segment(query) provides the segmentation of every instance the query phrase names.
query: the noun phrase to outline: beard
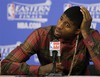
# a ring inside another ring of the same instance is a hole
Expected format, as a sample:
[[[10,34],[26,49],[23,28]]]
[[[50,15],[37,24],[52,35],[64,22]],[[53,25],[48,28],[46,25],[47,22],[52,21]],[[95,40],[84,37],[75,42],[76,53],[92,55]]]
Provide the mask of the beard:
[[[67,35],[62,35],[62,39],[67,40],[71,40],[75,38],[76,38],[77,35],[73,34],[67,34],[69,35],[65,34]]]

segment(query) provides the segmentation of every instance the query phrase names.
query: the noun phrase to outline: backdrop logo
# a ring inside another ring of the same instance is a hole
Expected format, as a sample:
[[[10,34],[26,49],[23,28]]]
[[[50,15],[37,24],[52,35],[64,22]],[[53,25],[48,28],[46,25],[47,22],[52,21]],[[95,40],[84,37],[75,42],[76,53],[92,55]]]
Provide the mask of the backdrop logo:
[[[68,2],[70,3],[65,3],[64,6],[64,11],[70,7],[71,6],[79,5],[82,6],[83,5],[87,8],[91,15],[93,19],[92,22],[91,27],[95,29],[97,25],[97,23],[100,23],[100,3],[90,4],[83,4],[72,2]]]
[[[10,45],[0,45],[0,50],[1,56],[1,60],[3,60],[14,48],[21,44],[21,42],[17,42],[16,44]]]
[[[15,5],[13,4],[8,4],[8,19],[14,19],[15,17]]]
[[[45,0],[47,1],[43,3],[33,4],[18,3],[17,2],[11,3],[10,2],[7,6],[7,16],[8,20],[17,20],[21,21],[17,23],[17,28],[25,28],[23,27],[27,28],[31,28],[34,26],[32,25],[36,25],[33,27],[37,27],[35,26],[40,25],[41,28],[41,23],[44,23],[48,21],[47,17],[46,17],[49,13],[51,5],[51,0]],[[31,23],[26,22],[22,22],[24,21],[28,21]]]

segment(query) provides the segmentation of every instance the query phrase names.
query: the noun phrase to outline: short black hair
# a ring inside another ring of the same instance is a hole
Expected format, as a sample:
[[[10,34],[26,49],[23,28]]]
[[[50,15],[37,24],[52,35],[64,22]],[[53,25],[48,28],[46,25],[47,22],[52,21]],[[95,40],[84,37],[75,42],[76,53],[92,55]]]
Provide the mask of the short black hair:
[[[64,14],[73,22],[76,23],[74,24],[78,26],[79,29],[83,19],[83,15],[81,11],[80,12],[80,7],[78,6],[73,6],[71,7],[66,10],[65,10]]]

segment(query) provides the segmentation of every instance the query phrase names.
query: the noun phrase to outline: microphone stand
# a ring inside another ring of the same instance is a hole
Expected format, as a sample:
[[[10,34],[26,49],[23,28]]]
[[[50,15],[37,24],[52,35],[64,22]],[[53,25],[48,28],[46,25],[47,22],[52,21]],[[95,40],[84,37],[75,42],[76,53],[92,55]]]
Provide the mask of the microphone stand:
[[[56,65],[57,53],[58,53],[55,49],[53,52],[52,50],[53,62],[53,67],[51,73],[49,74],[50,75],[46,77],[50,77],[49,76],[52,77],[59,77],[57,76],[62,77],[62,74],[60,73],[56,73]]]
[[[52,72],[53,72],[55,76],[56,73],[56,63],[57,53],[59,53],[55,50],[52,52],[53,56],[53,68]]]

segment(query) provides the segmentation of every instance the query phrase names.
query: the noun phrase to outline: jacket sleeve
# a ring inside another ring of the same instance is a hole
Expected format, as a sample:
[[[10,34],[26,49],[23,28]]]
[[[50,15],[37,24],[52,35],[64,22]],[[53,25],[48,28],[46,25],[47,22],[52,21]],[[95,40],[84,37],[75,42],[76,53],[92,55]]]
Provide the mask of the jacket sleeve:
[[[11,52],[3,61],[2,59],[1,66],[1,74],[6,74],[13,75],[11,74],[16,75],[37,75],[38,73],[39,66],[31,65],[26,64],[26,62],[30,57],[32,55],[36,53],[36,50],[37,52],[39,48],[38,41],[39,43],[39,38],[38,31],[33,31],[35,32],[32,32],[29,36],[25,41],[26,42],[24,42],[19,46],[17,47],[13,50]]]
[[[100,35],[98,31],[92,31],[94,32],[90,33],[90,37],[89,35],[85,40],[84,38],[84,42],[86,46],[88,49],[88,51],[90,55],[92,61],[93,61],[96,71],[97,69],[98,74],[100,74]]]

